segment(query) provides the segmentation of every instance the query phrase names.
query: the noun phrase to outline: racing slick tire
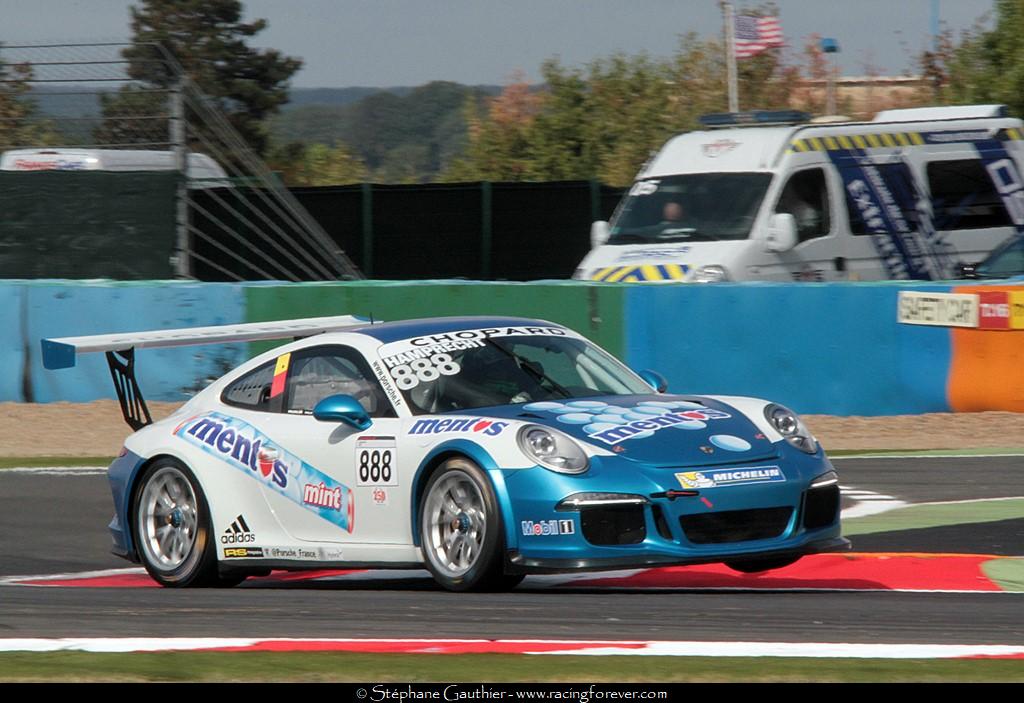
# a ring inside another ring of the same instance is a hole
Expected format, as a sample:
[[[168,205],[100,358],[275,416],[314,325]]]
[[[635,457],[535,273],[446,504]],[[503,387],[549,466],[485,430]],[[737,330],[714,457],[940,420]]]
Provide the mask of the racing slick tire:
[[[504,538],[501,515],[490,481],[484,471],[474,463],[464,458],[453,458],[444,462],[429,479],[420,503],[420,539],[427,567],[438,583],[450,591],[495,591],[513,589],[524,576],[505,573]]]
[[[232,586],[244,580],[245,575],[227,575],[222,579],[218,574],[215,540],[212,533],[206,499],[194,475],[183,463],[169,457],[156,460],[144,470],[137,483],[132,499],[130,516],[133,534],[139,557],[150,576],[161,585],[169,587]]]
[[[757,573],[782,568],[790,565],[799,560],[802,556],[788,556],[786,557],[781,557],[761,559],[750,559],[726,561],[725,565],[731,569],[744,573]]]

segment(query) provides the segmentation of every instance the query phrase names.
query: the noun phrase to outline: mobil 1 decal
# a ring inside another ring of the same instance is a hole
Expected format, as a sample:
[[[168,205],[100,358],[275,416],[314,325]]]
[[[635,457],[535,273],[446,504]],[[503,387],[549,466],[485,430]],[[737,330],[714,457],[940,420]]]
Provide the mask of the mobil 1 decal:
[[[524,327],[500,327],[459,330],[415,337],[386,344],[380,347],[378,354],[387,369],[389,375],[400,390],[409,390],[421,384],[434,381],[441,377],[458,374],[461,370],[458,358],[462,350],[487,346],[487,339],[514,336],[547,336],[581,338],[576,333],[560,327],[548,326],[528,326]]]
[[[263,484],[267,488],[351,533],[354,525],[354,497],[351,489],[292,454],[248,422],[215,411],[187,419],[175,429],[174,435]]]
[[[890,278],[897,279],[935,280],[952,278],[955,252],[933,225],[930,206],[907,163],[898,155],[876,160],[861,148],[827,149],[827,154],[837,168],[843,180],[849,209],[863,224]]]
[[[361,437],[356,440],[355,450],[356,480],[357,486],[398,486],[398,477],[396,467],[396,442],[394,437]]]

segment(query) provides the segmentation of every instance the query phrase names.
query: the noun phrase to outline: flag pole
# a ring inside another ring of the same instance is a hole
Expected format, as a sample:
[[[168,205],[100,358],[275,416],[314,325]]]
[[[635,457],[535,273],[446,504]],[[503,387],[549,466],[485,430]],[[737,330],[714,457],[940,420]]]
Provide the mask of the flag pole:
[[[738,112],[738,85],[736,61],[733,10],[731,3],[723,1],[720,4],[723,14],[726,49],[728,94],[728,112]]]

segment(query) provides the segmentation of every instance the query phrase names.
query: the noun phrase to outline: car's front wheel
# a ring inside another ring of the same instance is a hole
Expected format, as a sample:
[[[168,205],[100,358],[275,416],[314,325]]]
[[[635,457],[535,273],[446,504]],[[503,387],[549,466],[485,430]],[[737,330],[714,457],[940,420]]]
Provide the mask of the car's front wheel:
[[[436,580],[446,589],[456,591],[483,590],[505,590],[518,585],[523,576],[504,574],[504,540],[500,513],[490,481],[482,469],[467,459],[454,458],[445,462],[431,477],[423,494],[420,507],[420,538],[427,566]]]
[[[153,579],[165,586],[176,587],[218,585],[231,585],[235,578],[221,582],[218,577],[214,539],[211,534],[209,513],[203,493],[191,471],[181,463],[171,458],[163,458],[148,466],[138,481],[132,506],[133,530],[139,555],[144,566]]]

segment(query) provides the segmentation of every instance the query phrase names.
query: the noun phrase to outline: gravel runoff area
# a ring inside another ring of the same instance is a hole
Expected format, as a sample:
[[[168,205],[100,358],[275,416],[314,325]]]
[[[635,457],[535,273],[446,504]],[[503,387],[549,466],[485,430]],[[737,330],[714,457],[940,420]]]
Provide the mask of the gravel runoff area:
[[[904,416],[864,417],[804,416],[805,421],[827,450],[959,449],[1024,446],[1024,413],[982,412],[957,414],[942,413]],[[76,404],[63,402],[46,404],[0,403],[0,457],[77,456],[115,456],[129,430],[123,421],[116,400]],[[155,420],[171,413],[179,404],[154,402],[148,405]]]

